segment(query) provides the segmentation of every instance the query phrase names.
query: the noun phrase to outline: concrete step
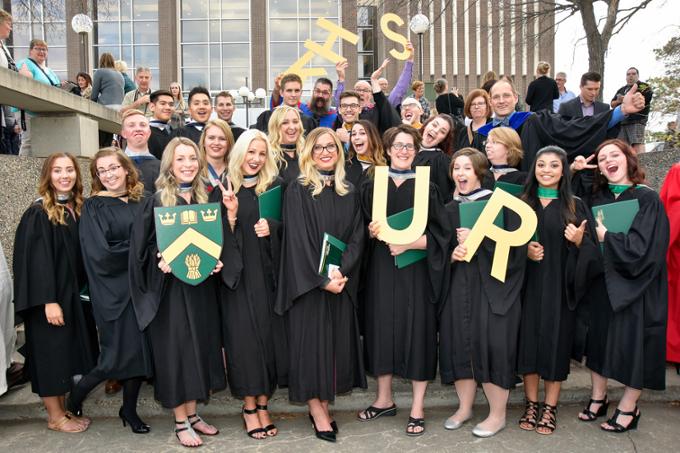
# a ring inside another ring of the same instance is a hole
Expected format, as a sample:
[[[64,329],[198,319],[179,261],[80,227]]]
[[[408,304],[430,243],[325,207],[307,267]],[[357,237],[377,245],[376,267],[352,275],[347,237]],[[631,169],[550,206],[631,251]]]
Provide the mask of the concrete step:
[[[0,420],[44,418],[44,409],[38,396],[32,393],[30,383],[20,388],[14,389],[0,397]],[[586,403],[590,396],[590,378],[588,370],[580,364],[573,362],[570,377],[563,385],[560,399],[560,403]],[[114,416],[121,404],[122,393],[112,396],[105,395],[103,384],[93,391],[84,404],[84,414],[94,417]],[[358,411],[372,404],[376,388],[375,380],[369,378],[367,390],[358,389],[349,394],[337,397],[334,406],[335,410],[344,411]],[[241,407],[241,401],[233,398],[228,390],[215,393],[207,405],[201,409],[201,414],[213,416],[226,416],[237,414]],[[642,391],[642,402],[668,402],[680,399],[680,376],[676,372],[674,367],[668,366],[666,372],[666,391]],[[443,386],[437,381],[429,385],[426,398],[426,407],[448,407],[452,409],[457,405],[457,398],[453,386]],[[153,387],[145,384],[141,390],[138,409],[141,416],[146,417],[162,415],[168,413],[153,399]],[[306,405],[289,404],[286,389],[280,389],[274,395],[270,403],[270,409],[276,413],[294,413],[307,411]],[[409,407],[411,400],[411,386],[407,380],[395,379],[393,385],[395,403],[400,407]],[[519,386],[510,392],[510,405],[522,405],[524,400],[523,388]],[[610,400],[617,401],[623,393],[623,385],[612,381],[610,385],[609,396]],[[481,388],[477,395],[475,405],[487,405]]]

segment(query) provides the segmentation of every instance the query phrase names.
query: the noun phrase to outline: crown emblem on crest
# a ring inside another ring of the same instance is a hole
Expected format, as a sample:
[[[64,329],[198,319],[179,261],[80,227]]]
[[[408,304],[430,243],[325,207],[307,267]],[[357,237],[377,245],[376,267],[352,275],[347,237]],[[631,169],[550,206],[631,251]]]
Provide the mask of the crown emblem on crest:
[[[201,215],[204,222],[212,222],[216,220],[218,211],[217,209],[212,210],[208,209],[205,211],[201,210]]]
[[[192,210],[188,210],[181,212],[180,219],[182,225],[194,224],[198,223],[197,212]]]
[[[162,225],[165,226],[169,226],[174,225],[174,224],[176,220],[176,213],[172,214],[168,213],[163,214],[165,215],[159,214],[159,218]]]

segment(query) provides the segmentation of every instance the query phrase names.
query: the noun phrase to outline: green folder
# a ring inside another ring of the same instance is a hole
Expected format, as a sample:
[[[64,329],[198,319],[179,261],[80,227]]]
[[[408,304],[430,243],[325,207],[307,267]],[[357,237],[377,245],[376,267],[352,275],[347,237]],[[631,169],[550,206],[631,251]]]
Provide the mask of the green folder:
[[[258,199],[260,218],[267,218],[281,221],[282,219],[281,211],[282,197],[282,186],[277,186],[259,195]]]
[[[322,248],[318,270],[319,275],[330,278],[330,271],[341,266],[342,255],[346,248],[346,244],[328,233],[324,233]]]
[[[608,231],[615,233],[628,233],[633,221],[639,210],[639,203],[637,199],[633,199],[601,205],[591,207],[594,218],[599,219]],[[600,247],[603,248],[602,242]]]
[[[499,181],[495,183],[494,189],[499,188],[515,196],[520,196],[523,191],[524,187],[522,185],[511,183]]]
[[[484,200],[480,201],[473,201],[459,204],[460,226],[464,228],[472,229],[480,216],[488,200]],[[504,228],[503,212],[501,211],[495,219],[494,224],[500,228]]]
[[[412,250],[408,250],[401,254],[395,257],[395,264],[398,269],[401,269],[409,265],[419,261],[427,257],[427,250],[413,249]],[[393,229],[402,230],[408,227],[411,223],[413,215],[413,207],[405,210],[388,217],[387,218],[388,225]]]

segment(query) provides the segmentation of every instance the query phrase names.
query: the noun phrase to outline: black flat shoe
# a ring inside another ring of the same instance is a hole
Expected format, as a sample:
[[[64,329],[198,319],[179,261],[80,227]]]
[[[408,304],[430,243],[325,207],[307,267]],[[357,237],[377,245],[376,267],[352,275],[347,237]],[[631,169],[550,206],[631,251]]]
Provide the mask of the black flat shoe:
[[[310,419],[317,438],[326,441],[335,443],[337,439],[336,438],[336,430],[326,431],[320,431],[317,429],[315,421],[311,413],[307,413]],[[334,422],[331,422],[332,427]],[[336,427],[337,429],[337,424]]]
[[[151,430],[150,426],[145,423],[137,416],[137,420],[132,420],[126,416],[123,412],[122,406],[119,411],[119,417],[122,421],[124,428],[128,423],[132,432],[136,434],[148,434]]]

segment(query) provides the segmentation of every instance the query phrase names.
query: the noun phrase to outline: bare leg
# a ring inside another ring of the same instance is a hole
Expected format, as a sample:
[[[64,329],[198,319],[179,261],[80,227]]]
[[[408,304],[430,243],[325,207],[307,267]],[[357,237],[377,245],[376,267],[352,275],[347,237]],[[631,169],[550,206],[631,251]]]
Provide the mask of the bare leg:
[[[527,430],[533,430],[536,426],[537,421],[539,414],[539,408],[538,404],[528,404],[530,403],[538,403],[538,393],[540,380],[540,376],[536,373],[528,374],[523,376],[525,395],[527,402],[524,414],[520,419],[520,428]]]
[[[472,410],[477,388],[477,382],[473,379],[463,379],[455,381],[454,383],[459,402],[458,410],[449,418],[453,421],[460,423],[468,419],[472,416]]]
[[[540,379],[539,375],[536,372],[531,374],[527,374],[523,376],[525,395],[526,399],[530,401],[537,402],[538,400],[539,383]]]
[[[270,417],[269,410],[258,409],[257,413],[260,424],[263,428],[268,426],[273,425]],[[257,405],[261,407],[267,407],[268,403],[268,395],[259,395],[257,398]],[[272,437],[278,435],[278,429],[276,427],[269,429],[266,433],[267,435]]]
[[[198,417],[197,412],[197,404],[195,400],[186,402],[185,401],[185,405],[189,419],[189,423],[193,423],[194,430],[200,433],[207,435],[215,435],[219,433],[219,430],[214,426],[207,423]]]
[[[202,439],[192,429],[187,429],[176,433],[180,443],[185,446],[198,446],[203,444]],[[184,403],[173,409],[176,429],[181,429],[185,427],[188,422],[188,413],[187,403]],[[193,409],[195,410],[195,404]]]
[[[545,381],[545,404],[552,406],[557,407],[559,399],[561,388],[561,381]],[[552,425],[552,420],[548,416],[550,412],[545,410],[542,416],[540,422],[545,423]],[[536,428],[537,432],[544,434],[551,434],[554,430],[547,427],[540,427],[540,426]],[[556,419],[556,414],[553,414],[555,417]],[[555,426],[556,428],[556,421]]]
[[[262,428],[262,424],[259,417],[260,413],[258,412],[251,414],[242,413],[244,421],[246,425],[246,433],[259,428]],[[252,396],[246,396],[243,401],[243,408],[247,410],[256,410],[256,397]],[[251,437],[258,439],[262,439],[268,436],[265,432],[258,432],[253,434]]]
[[[626,386],[624,392],[624,394],[617,407],[621,412],[634,412],[636,409],[638,401],[641,395],[641,390],[631,388]],[[620,415],[615,421],[619,424],[625,427],[629,426],[629,425],[632,420],[633,416],[628,416]],[[601,424],[602,427],[606,429],[613,429],[613,427],[606,422]]]
[[[592,385],[591,398],[593,400],[604,400],[607,394],[607,378],[604,377],[593,371],[591,371],[591,381]],[[604,403],[595,403],[590,405],[589,410],[593,412],[593,413],[597,413],[600,408]],[[588,420],[588,417],[584,413],[579,413],[578,417],[582,420]]]
[[[79,419],[75,418],[69,418],[67,422],[62,422],[66,414],[63,396],[56,396],[54,397],[43,397],[42,400],[48,415],[48,426],[59,427],[61,430],[69,432],[82,432],[89,426]]]
[[[426,381],[420,381],[412,380],[412,386],[413,398],[410,416],[414,418],[424,418],[424,399],[427,388],[428,382]],[[411,429],[410,432],[417,433],[424,431],[424,427],[416,426]]]
[[[310,413],[314,419],[314,422],[318,431],[332,431],[332,428],[330,424],[331,420],[323,406],[323,402],[317,398],[315,398],[307,401]]]
[[[394,404],[392,396],[392,381],[393,377],[391,374],[377,376],[377,393],[376,398],[372,405],[372,406],[382,409],[391,407]],[[362,419],[367,419],[368,417],[365,410],[358,413],[358,417]]]
[[[481,429],[487,431],[498,431],[505,424],[506,416],[506,407],[509,394],[509,390],[503,388],[491,383],[483,383],[482,385],[490,407],[489,415],[486,419],[477,425]]]

